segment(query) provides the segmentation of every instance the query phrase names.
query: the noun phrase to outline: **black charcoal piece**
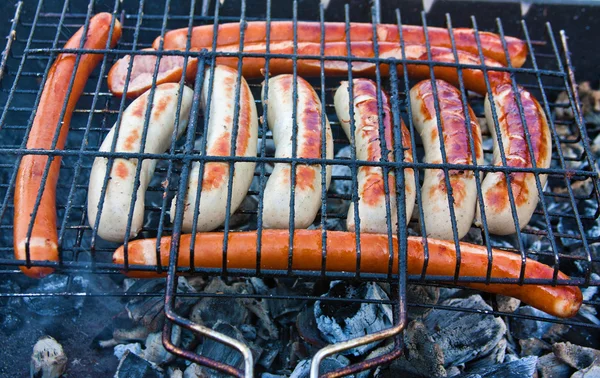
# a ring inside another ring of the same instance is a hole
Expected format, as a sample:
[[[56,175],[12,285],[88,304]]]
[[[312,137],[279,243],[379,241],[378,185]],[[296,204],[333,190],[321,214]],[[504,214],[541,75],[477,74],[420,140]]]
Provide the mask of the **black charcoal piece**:
[[[434,309],[424,317],[423,322],[428,329],[435,342],[444,350],[444,366],[458,365],[486,355],[494,349],[503,337],[506,331],[506,326],[501,318],[483,314],[452,311],[441,309]],[[480,295],[473,295],[467,298],[457,298],[444,301],[441,305],[457,308],[463,308],[491,311],[491,307],[484,302]]]
[[[333,344],[371,334],[391,327],[393,320],[392,308],[389,304],[373,303],[351,303],[320,300],[315,302],[314,313],[318,329],[325,340]],[[389,300],[387,294],[375,283],[365,283],[355,286],[346,282],[336,281],[331,283],[329,292],[323,296],[342,298],[356,298],[376,300]],[[379,343],[375,342],[349,350],[344,353],[358,356],[364,354],[375,347]]]
[[[529,356],[514,361],[493,365],[483,368],[472,370],[469,372],[454,377],[456,378],[529,378],[533,377],[536,370],[536,365],[538,358],[534,356]]]
[[[573,368],[578,370],[586,368],[592,364],[596,360],[600,360],[600,350],[576,345],[568,342],[563,342],[559,343],[555,343],[552,347],[554,355],[559,359]]]
[[[6,335],[10,334],[21,326],[23,322],[20,316],[16,312],[12,311],[5,311],[0,314],[0,331]]]
[[[296,326],[299,333],[302,339],[314,347],[321,348],[328,344],[323,338],[317,326],[316,320],[314,316],[314,310],[312,306],[308,306],[301,311],[297,318],[296,322]]]
[[[438,303],[440,296],[440,291],[439,287],[422,285],[408,284],[406,292],[407,302],[413,304],[418,304],[433,305]],[[409,319],[413,319],[424,314],[430,307],[412,306],[408,306],[408,315]]]
[[[391,377],[407,376],[441,377],[445,377],[447,373],[444,367],[444,353],[440,346],[436,343],[423,323],[417,320],[409,323],[404,334],[405,352],[396,360],[390,366]]]
[[[566,326],[541,320],[513,317],[510,321],[510,331],[513,337],[520,339],[536,338],[541,339],[553,339],[560,335],[568,330]],[[556,319],[556,318],[542,311],[529,306],[520,306],[515,312],[515,314],[529,316],[533,316],[546,319]]]
[[[205,297],[195,304],[191,311],[190,318],[195,323],[204,325],[208,327],[213,327],[219,320],[232,325],[238,326],[246,322],[249,316],[248,310],[244,305],[241,299],[228,297],[221,297],[217,296]],[[228,285],[220,278],[213,278],[204,289],[204,293],[238,295],[248,293],[244,283],[237,283],[232,285]]]
[[[46,296],[38,294],[53,293],[76,292],[87,292],[87,281],[80,276],[73,276],[69,285],[70,276],[55,273],[44,278],[40,279],[37,285],[26,290],[26,293],[30,293],[33,295],[24,297],[23,300],[29,310],[32,312],[42,316],[59,316],[79,311],[84,304],[85,296],[68,296],[52,295]]]
[[[347,366],[349,365],[349,360],[341,355],[334,357],[328,357],[322,360],[319,371],[321,375]],[[303,360],[299,362],[289,378],[309,378],[310,372],[311,360]],[[355,375],[349,375],[345,377],[353,378]]]
[[[503,362],[504,360],[507,346],[507,342],[506,338],[502,338],[498,344],[493,348],[491,352],[481,358],[473,361],[468,364],[468,370],[477,370],[486,368],[490,366],[499,364]]]
[[[126,352],[118,365],[117,370],[114,376],[116,378],[164,378],[164,373],[161,369],[133,353]]]
[[[571,367],[556,357],[554,354],[550,353],[539,358],[537,365],[537,370],[539,378],[569,378],[574,371]]]
[[[521,348],[521,355],[526,356],[540,356],[552,350],[552,346],[548,343],[542,340],[535,338],[530,338],[528,339],[523,339],[519,340],[519,344]]]

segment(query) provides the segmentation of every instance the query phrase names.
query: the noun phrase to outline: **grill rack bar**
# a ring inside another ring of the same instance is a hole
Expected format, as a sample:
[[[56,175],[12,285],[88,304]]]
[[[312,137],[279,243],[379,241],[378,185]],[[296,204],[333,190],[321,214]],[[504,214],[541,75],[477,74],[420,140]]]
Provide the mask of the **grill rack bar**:
[[[576,106],[577,110],[578,117],[581,118],[581,113],[578,107],[578,101],[576,97],[577,95],[574,85],[574,80],[572,76],[572,69],[571,64],[572,63],[568,62],[567,67],[569,77],[567,80],[567,76],[562,68],[558,74],[554,71],[537,70],[534,68],[533,70],[529,69],[522,69],[508,70],[513,74],[520,73],[524,73],[535,74],[538,78],[540,89],[542,93],[545,101],[544,91],[540,76],[541,77],[542,75],[555,76],[559,78],[563,78],[565,81],[565,84],[568,80],[571,86],[566,88],[571,89],[568,92],[571,102],[570,107]],[[167,171],[167,177],[172,177],[170,176],[173,172],[172,168],[174,162],[181,161],[185,161],[189,167],[192,161],[197,160],[201,162],[201,165],[203,165],[208,161],[212,161],[214,159],[193,159],[186,155],[187,154],[191,153],[191,148],[188,148],[184,153],[180,154],[163,154],[166,156],[155,156],[143,154],[131,155],[126,156],[129,158],[133,158],[142,159],[155,157],[160,159],[169,161],[169,168]],[[22,61],[35,58],[37,56],[34,54],[49,54],[52,56],[60,52],[74,52],[79,56],[86,51],[82,50],[78,50],[72,51],[55,48],[46,50],[42,49],[25,49],[25,50],[22,56]],[[402,157],[399,158],[401,159],[397,159],[398,163],[392,164],[381,164],[382,167],[387,170],[389,169],[393,169],[397,170],[400,174],[403,172],[403,168],[409,167],[420,168],[437,168],[434,166],[430,166],[418,163],[413,164],[415,165],[405,164],[401,163]],[[578,172],[578,175],[585,177],[596,177],[596,169],[593,163],[593,155],[591,155],[587,142],[587,138],[582,138],[581,142],[585,145],[584,146],[586,157],[591,163],[592,171],[584,171]],[[122,18],[133,19],[137,19],[137,24],[135,30],[139,34],[140,30],[145,30],[140,26],[142,23],[142,19],[151,19],[154,17],[150,17],[142,13],[142,10],[144,6],[144,0],[140,0],[139,12],[137,16],[130,15],[126,15],[122,12]],[[73,151],[73,153],[66,151],[64,153],[56,151],[40,151],[39,153],[44,155],[53,156],[70,156],[77,157],[80,162],[87,154],[82,151]],[[336,159],[332,160],[320,159],[308,160],[304,161],[300,159],[292,159],[288,161],[286,160],[282,160],[278,162],[287,162],[293,165],[300,163],[312,163],[324,165],[338,163]],[[12,154],[16,155],[19,160],[26,152],[22,147],[20,150],[8,149],[4,149],[0,150],[0,154]],[[590,260],[589,250],[589,246],[585,246],[589,238],[585,236],[580,222],[577,222],[580,224],[578,228],[581,234],[580,240],[581,238],[584,244],[584,250],[588,253],[587,259],[590,264],[594,260]],[[69,202],[66,212],[66,214],[63,220],[63,227],[61,227],[61,235],[68,229],[65,226],[68,222],[69,209],[74,209],[75,207]],[[215,58],[220,55],[214,53],[201,57],[202,61],[202,67],[206,62],[208,59],[214,67]],[[589,269],[585,281],[581,280],[572,281],[580,285],[584,284],[599,284],[595,281],[590,281],[589,277],[592,271],[593,270]],[[569,192],[566,198],[569,198],[575,212],[577,212],[576,202],[577,204],[576,198],[572,192],[572,191],[569,185]],[[155,29],[160,31],[164,36],[166,21],[169,17],[166,12],[161,16],[156,16],[156,19],[162,19],[163,23],[163,27],[160,29]],[[564,176],[566,170],[565,169],[564,159],[561,157],[562,168],[556,169],[551,172],[554,173],[558,176]],[[218,10],[219,6],[216,2],[215,13],[217,17],[207,16],[203,20],[211,21],[215,21],[215,25],[219,21]],[[560,59],[552,33],[549,27],[549,34],[553,43],[554,50],[558,61],[560,65]],[[15,89],[18,78],[26,76],[21,73],[16,76],[15,83],[12,90],[9,93],[11,97],[18,93]],[[111,50],[113,51],[105,50],[110,54],[106,54],[115,56],[121,54],[127,53],[127,50]],[[93,111],[89,111],[87,126],[85,132],[87,133],[91,131],[90,125],[92,117],[94,113]],[[578,119],[577,125],[581,131],[583,135],[587,136],[582,120],[583,119]],[[568,59],[568,51],[566,43],[566,39],[563,32],[561,32],[561,37],[563,37],[563,47],[565,50],[566,56],[567,61]],[[101,271],[97,269],[100,265],[95,263],[96,259],[94,258],[91,265],[89,263],[88,266],[94,271]],[[357,270],[354,276],[360,278],[369,278],[370,276]],[[58,30],[60,31],[61,27],[66,16],[65,10],[61,13],[59,26]],[[2,108],[2,120],[4,120],[5,116],[9,112],[13,110],[9,107]],[[282,275],[296,274],[298,272],[295,272],[290,269],[287,271],[283,271],[275,274]],[[401,60],[397,60],[393,62],[389,61],[379,60],[377,65],[379,68],[379,64],[390,63],[398,63],[403,61]],[[75,189],[76,178],[74,178],[69,195],[70,199]],[[3,205],[0,214],[1,215],[0,219],[2,219],[5,211],[6,211],[11,207],[9,206]],[[6,190],[5,203],[9,199],[10,191],[12,185],[9,185]],[[255,160],[260,162],[263,161],[273,162],[277,162],[277,159],[271,159],[270,161],[268,157],[264,157],[264,153],[262,153],[264,160]],[[421,279],[426,282],[432,282],[432,280],[428,280],[429,277],[425,277],[425,270],[422,275]],[[45,81],[45,75],[47,74],[50,63],[53,59],[49,59],[48,63],[42,82]],[[345,165],[351,165],[355,170],[357,166],[356,162],[348,162],[346,161]],[[164,218],[165,208],[164,203],[161,209],[161,222]],[[234,167],[233,166],[234,159],[222,159],[229,163],[230,167]],[[97,89],[93,96],[94,96],[93,101],[97,101],[98,96],[102,94],[100,94]],[[117,271],[117,267],[111,264],[104,265],[108,268],[112,268],[113,271]],[[327,216],[327,212],[323,212],[321,219],[321,224],[324,224],[325,217]],[[189,51],[189,47],[187,51],[181,54],[186,57],[193,56]],[[597,184],[594,180],[594,192],[597,198],[598,191]],[[122,100],[119,111],[118,110],[119,117],[122,112],[124,103]],[[103,119],[105,126],[107,121],[106,113],[101,109],[100,112],[105,114]],[[464,68],[472,68],[474,67],[455,65],[459,68],[459,72]],[[548,221],[548,212],[544,209],[542,213],[546,218],[547,223]],[[229,275],[236,274],[235,270],[228,270],[225,272]],[[456,280],[458,276],[458,272],[454,277],[447,277],[446,280]],[[193,20],[199,17],[190,17],[188,18],[184,18],[189,20],[189,24],[191,25]],[[34,35],[33,28],[29,39],[27,40],[28,44],[34,40],[30,37]],[[532,170],[536,175],[540,173],[547,173],[542,170]],[[116,11],[118,7],[117,1],[115,1],[114,11],[113,15],[118,13]],[[40,7],[41,9],[41,1],[38,5],[38,12],[36,13],[36,20],[38,15],[43,14],[39,12]],[[75,169],[77,170],[82,168],[82,164],[78,163],[75,165]],[[97,86],[98,88],[101,84],[101,80],[104,80],[103,75],[99,76],[103,79],[95,78],[99,80]],[[159,226],[158,232],[160,235],[161,231],[167,228],[161,228],[163,225],[162,222]],[[18,265],[16,264],[10,264],[16,262],[13,260],[7,259],[8,265]],[[340,60],[344,60],[353,61],[358,59],[343,57],[344,58]],[[550,108],[550,104],[549,104],[544,101],[546,107],[546,111],[549,112]],[[488,247],[490,242],[488,238],[487,239],[484,234],[484,240]],[[205,16],[204,9],[205,4],[209,3],[205,0],[203,3],[203,16]],[[160,272],[162,268],[158,266],[155,268],[150,268]],[[119,157],[118,153],[113,155],[107,156],[112,158]],[[173,272],[169,277],[174,279],[176,284],[176,279]],[[446,169],[452,168],[452,166],[441,166],[441,168]],[[91,250],[95,252],[99,250],[93,247],[94,243],[93,242]],[[521,244],[521,252],[523,255],[525,254],[523,246]],[[173,259],[173,254],[171,254],[172,259],[170,267],[174,266]],[[64,267],[63,264],[68,263],[61,260],[60,267]],[[555,248],[553,254],[558,257],[559,255]],[[326,278],[327,274],[323,269],[322,276]],[[405,76],[405,84],[408,89],[408,81]],[[168,8],[169,1],[166,2],[165,10],[169,9]],[[322,77],[321,83],[321,87],[324,88],[324,82]],[[106,56],[101,69],[104,70],[104,65],[106,62]],[[238,54],[234,56],[236,56],[239,58],[246,55]],[[556,137],[556,131],[554,126],[552,126],[554,133],[553,133]],[[323,251],[324,261],[325,263],[326,256],[325,251]],[[562,155],[560,147],[557,147],[559,154]],[[428,64],[431,66],[433,62],[424,62],[424,64]],[[381,87],[381,83],[378,77],[378,87]],[[579,221],[580,217],[576,214],[575,219]],[[56,44],[58,40],[58,32],[54,44]],[[553,237],[560,237],[560,235],[554,233]],[[564,284],[564,282],[551,282],[557,284]],[[324,58],[318,57],[322,62],[324,62]],[[193,135],[192,133],[192,137],[188,136],[188,141],[192,139]],[[505,174],[511,173],[507,170],[504,170]],[[198,269],[191,266],[192,271],[196,270]],[[223,271],[216,271],[213,273],[223,273]],[[321,90],[321,97],[324,98],[324,94]],[[85,224],[85,217],[82,217],[83,220],[82,223]],[[37,91],[39,101],[39,95],[42,91]],[[133,268],[126,264],[125,268]],[[244,274],[252,274],[252,272],[248,271]],[[87,20],[89,20],[89,11],[87,14]],[[274,55],[270,57],[281,57],[278,55]],[[31,125],[32,120],[30,117],[29,125]],[[228,18],[222,17],[221,20],[222,21]],[[525,29],[525,33],[527,33],[525,24],[523,27]],[[461,278],[460,282],[469,282],[465,281]],[[482,172],[487,170],[479,168]],[[262,179],[268,175],[263,174]],[[403,193],[403,190],[397,191],[399,193]],[[32,151],[29,151],[27,153],[31,155]],[[419,169],[415,169],[415,173],[419,171]],[[167,188],[165,188],[163,192],[167,192]],[[450,21],[449,15],[446,20]],[[528,37],[527,39],[530,44],[531,42]],[[163,52],[160,52],[155,55],[159,55]],[[0,122],[0,124],[4,125],[4,122]],[[414,137],[414,132],[410,134]],[[265,137],[263,132],[263,142]],[[566,181],[569,177],[564,177]],[[185,182],[182,178],[180,182]],[[326,208],[325,204],[323,204],[323,208]],[[473,169],[477,170],[476,165]],[[558,269],[557,264],[554,268]],[[45,263],[40,263],[39,265],[43,265]],[[371,165],[369,164],[360,164],[363,165]],[[193,11],[189,13],[193,15]],[[266,59],[267,63],[270,59]],[[22,68],[22,64],[18,67]],[[262,126],[264,130],[264,122]],[[242,161],[237,159],[234,161]],[[552,230],[552,226],[548,229]],[[296,58],[297,59],[303,59],[305,58]],[[172,147],[171,151],[175,150]],[[90,154],[91,157],[95,154]],[[326,233],[323,233],[325,238]],[[38,265],[38,262],[33,264]],[[552,281],[547,281],[548,284]],[[348,17],[347,18],[347,22],[349,22]],[[32,24],[34,25],[37,23],[35,22]],[[216,161],[220,161],[217,159],[213,161]],[[264,163],[262,166],[264,170]],[[1,264],[3,260],[0,259]],[[423,18],[424,22],[425,20],[424,16]],[[260,56],[266,56],[261,54]],[[34,153],[38,153],[36,150]],[[96,157],[101,155],[95,155]],[[111,162],[114,159],[110,159]],[[293,173],[296,170],[292,170]],[[226,232],[229,230],[226,228]],[[27,263],[31,263],[28,260]],[[79,265],[82,267],[85,265]],[[179,271],[181,269],[175,269]],[[525,282],[526,285],[529,282]],[[177,293],[176,295],[182,295]],[[170,341],[170,338],[166,339]],[[378,164],[372,164],[375,165],[380,165]],[[236,21],[238,19],[233,19]],[[499,24],[501,28],[501,24],[499,23]],[[155,86],[153,84],[153,89]],[[25,139],[23,143],[27,140]],[[489,279],[491,277],[486,277]],[[491,282],[496,282],[492,280]],[[166,326],[165,330],[168,328]],[[293,19],[296,20],[296,17]],[[323,22],[323,19],[320,20]],[[92,231],[95,233],[95,230]],[[22,262],[19,263],[22,265]],[[171,270],[168,272],[171,273]],[[67,6],[65,3],[65,7]],[[135,43],[133,46],[135,47]],[[34,108],[38,106],[36,105]],[[14,167],[18,166],[18,164]],[[354,200],[356,201],[356,197]],[[405,74],[406,77],[406,71]],[[14,186],[14,180],[13,183]],[[541,191],[542,190],[538,188]],[[558,259],[557,262],[558,265]]]

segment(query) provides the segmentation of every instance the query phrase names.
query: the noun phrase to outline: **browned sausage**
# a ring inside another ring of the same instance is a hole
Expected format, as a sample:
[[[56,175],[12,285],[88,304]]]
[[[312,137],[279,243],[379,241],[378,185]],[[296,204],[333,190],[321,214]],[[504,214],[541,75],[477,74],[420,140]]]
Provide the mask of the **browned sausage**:
[[[346,42],[346,24],[339,22],[326,22],[322,32],[320,22],[297,22],[296,37],[298,42],[310,42],[319,43],[321,39],[321,34],[324,33],[325,42]],[[478,32],[483,55],[507,65],[506,55],[499,35],[487,32]],[[231,45],[238,46],[240,41],[240,23],[227,23],[218,26],[216,46],[221,47]],[[200,49],[205,48],[211,50],[213,42],[213,24],[193,27],[190,44],[191,48]],[[478,54],[477,43],[474,29],[458,28],[453,30],[456,49]],[[294,41],[294,26],[292,21],[277,21],[270,24],[270,43]],[[513,66],[520,67],[525,63],[527,52],[527,47],[525,41],[512,37],[505,37],[508,52]],[[244,44],[266,43],[267,24],[262,21],[248,22],[244,31]],[[188,28],[183,28],[170,31],[165,34],[163,49],[168,50],[184,50],[187,44]],[[452,48],[449,30],[444,28],[432,27],[427,28],[430,46]],[[378,24],[376,28],[376,37],[378,42],[392,42],[398,45],[400,40],[399,29],[397,25],[389,24]],[[350,23],[350,41],[373,41],[373,25],[368,23]],[[404,25],[402,29],[402,36],[405,44],[426,44],[424,28],[420,26]],[[154,49],[159,49],[160,37],[153,42]]]
[[[561,317],[571,317],[575,315],[582,303],[582,294],[577,286],[565,286],[498,284],[469,283],[463,285],[479,290],[511,296],[550,314]],[[327,251],[326,269],[331,272],[356,271],[356,255],[355,234],[349,232],[327,231]],[[294,236],[292,268],[296,270],[320,270],[322,266],[322,230],[296,230]],[[232,232],[228,234],[227,260],[229,269],[256,269],[257,231],[245,232]],[[289,230],[263,230],[261,242],[261,269],[286,270],[288,265]],[[390,254],[387,235],[377,234],[361,234],[361,273],[387,273]],[[222,268],[223,232],[199,233],[195,237],[194,266],[206,268]],[[431,276],[453,276],[456,263],[455,246],[452,242],[428,239],[429,258],[426,273]],[[461,258],[460,269],[461,277],[486,277],[488,263],[487,249],[483,246],[461,243]],[[521,258],[519,254],[494,249],[491,277],[518,279],[521,267]],[[128,261],[130,265],[156,265],[156,239],[141,239],[128,244]],[[424,239],[417,237],[408,237],[408,274],[421,274],[424,260]],[[528,258],[526,262],[525,279],[552,279],[553,268]],[[178,266],[189,267],[191,235],[181,235],[179,247]],[[171,237],[163,237],[160,242],[161,265],[168,265]],[[124,263],[124,248],[120,247],[113,255],[113,262],[120,265]],[[133,277],[156,277],[157,273],[133,271],[125,273]],[[394,237],[393,266],[396,273],[398,260],[397,241]],[[569,277],[560,272],[557,279],[566,281]]]
[[[134,59],[132,74],[130,80],[132,87],[132,97],[150,88],[154,71],[155,58],[137,54]],[[179,56],[164,56],[161,61],[161,68],[157,76],[157,84],[168,82],[178,82],[182,74],[183,57]],[[130,57],[126,56],[116,62],[109,74],[109,89],[116,95],[122,95],[122,84],[125,80]],[[487,91],[483,70],[476,68],[463,68],[463,79],[466,89],[485,95]],[[242,75],[247,78],[264,77],[265,58],[261,57],[243,57]],[[297,74],[306,77],[321,77],[321,61],[317,59],[297,59]],[[328,76],[348,76],[348,61],[343,60],[325,60],[323,64],[325,72]],[[293,72],[293,59],[275,57],[270,59],[269,74],[275,75]],[[430,49],[432,62],[457,64],[453,51],[448,48],[435,46]],[[351,43],[351,55],[356,58],[373,58],[375,54],[373,43],[365,41]],[[393,42],[382,42],[378,44],[380,58],[403,59],[402,50],[398,44]],[[455,67],[436,65],[433,70],[436,77],[458,86],[458,75]],[[405,59],[423,62],[428,60],[427,48],[423,45],[406,45],[405,50]],[[329,42],[324,45],[324,57],[348,57],[347,46],[345,42]],[[374,76],[376,72],[376,63],[364,61],[352,61],[352,73],[362,76]],[[407,65],[408,75],[413,79],[419,80],[431,77],[428,64],[412,63]],[[320,43],[304,42],[298,44],[296,52],[298,56],[321,56]],[[294,47],[290,41],[274,43],[270,45],[270,54],[294,54]],[[479,57],[468,52],[458,51],[458,63],[464,65],[482,65]],[[488,71],[487,75],[492,86],[510,80],[509,72],[497,71]],[[266,53],[266,45],[262,43],[244,45],[244,52],[262,54]],[[216,59],[217,64],[238,68],[238,57],[221,56]],[[194,77],[197,66],[191,59],[185,74],[189,78]],[[488,68],[503,67],[499,62],[484,57],[484,63]],[[238,52],[238,46],[229,45],[219,48],[220,53]],[[382,63],[380,67],[382,75],[388,75],[388,66]],[[401,65],[398,69],[398,75],[403,76]]]
[[[57,237],[55,192],[60,168],[61,158],[57,156],[52,161],[36,216],[32,232],[28,236],[28,231],[37,196],[41,186],[41,182],[48,159],[48,155],[25,155],[21,161],[17,175],[14,200],[14,243],[15,257],[20,260],[26,260],[27,244],[31,261],[58,261],[58,242]],[[49,71],[27,142],[27,149],[51,149],[53,138],[59,126],[60,132],[55,149],[63,149],[66,141],[71,116],[90,74],[102,59],[103,54],[85,54],[81,56],[70,94],[68,95],[69,86],[75,68],[76,54],[65,53],[58,56]],[[113,15],[107,13],[101,13],[91,17],[83,49],[105,49],[107,45]],[[53,268],[43,267],[28,268],[22,267],[21,270],[30,277],[42,277],[52,272]],[[83,26],[71,38],[63,48],[67,49],[79,49],[83,32]],[[121,24],[116,20],[109,47],[114,47],[121,36]],[[61,112],[68,96],[68,100],[64,117],[60,120]]]

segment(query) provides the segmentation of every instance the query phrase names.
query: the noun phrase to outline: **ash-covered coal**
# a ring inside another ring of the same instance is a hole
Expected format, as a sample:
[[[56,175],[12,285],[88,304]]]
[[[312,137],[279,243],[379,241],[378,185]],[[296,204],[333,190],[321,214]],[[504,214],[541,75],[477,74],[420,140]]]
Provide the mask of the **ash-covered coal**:
[[[147,361],[133,353],[127,351],[121,359],[114,377],[117,378],[164,378],[164,371],[159,367]]]
[[[538,358],[534,356],[530,356],[512,361],[486,367],[478,369],[474,369],[466,373],[454,376],[456,378],[503,378],[507,377],[516,378],[529,378],[533,377],[536,371],[536,366]]]
[[[325,340],[332,344],[338,343],[377,332],[391,327],[393,323],[392,309],[390,305],[378,303],[343,303],[321,300],[314,303],[314,313],[317,326]],[[347,298],[358,298],[376,300],[389,300],[388,296],[378,284],[372,282],[355,285],[342,281],[333,281],[328,292],[324,297]],[[375,347],[379,343],[372,343],[346,351],[346,354],[357,356],[364,354]]]
[[[88,287],[88,281],[81,276],[73,276],[58,274],[53,274],[41,279],[40,279],[37,285],[26,290],[25,293],[30,293],[33,295],[24,297],[23,300],[28,310],[38,315],[45,316],[59,316],[76,312],[82,308],[85,300],[85,296],[62,296],[59,294],[73,291],[76,292],[86,292]],[[42,294],[50,294],[48,295],[40,295]]]
[[[350,361],[344,356],[339,355],[334,357],[328,357],[322,360],[319,371],[320,374],[325,374],[329,372],[343,368],[349,365]],[[289,378],[309,378],[310,372],[311,360],[301,360],[296,366]],[[354,375],[348,375],[347,378],[354,378]]]
[[[30,372],[30,376],[33,378],[57,378],[63,375],[65,372],[67,365],[68,358],[63,349],[62,345],[58,343],[55,339],[49,336],[44,336],[37,341],[33,348],[33,352],[31,357]]]

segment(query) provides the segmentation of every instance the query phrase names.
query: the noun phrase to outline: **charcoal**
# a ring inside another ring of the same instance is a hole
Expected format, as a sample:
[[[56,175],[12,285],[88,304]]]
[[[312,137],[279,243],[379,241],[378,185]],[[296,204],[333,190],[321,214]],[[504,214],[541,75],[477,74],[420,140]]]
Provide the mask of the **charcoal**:
[[[347,366],[348,366],[350,362],[346,357],[340,356],[334,357],[328,357],[322,360],[319,371],[321,375]],[[311,360],[301,360],[296,366],[289,378],[309,378],[310,372]],[[354,375],[349,375],[345,377],[354,377]]]
[[[542,340],[535,338],[531,338],[527,339],[523,339],[519,340],[519,344],[521,348],[521,354],[524,356],[540,356],[545,353],[552,350],[552,346],[546,342]]]
[[[316,320],[314,316],[314,311],[313,307],[307,306],[298,316],[296,322],[296,327],[299,333],[303,340],[315,347],[320,348],[324,347],[327,343],[323,338],[317,327]]]
[[[161,296],[140,296],[129,301],[126,305],[126,310],[128,316],[136,326],[143,326],[151,333],[160,331],[164,323],[164,298]],[[142,279],[137,281],[131,286],[127,292],[139,293],[137,292],[147,293],[164,292],[166,283],[164,279],[154,279],[150,280]],[[178,296],[175,300],[175,311],[185,317],[197,299],[188,297]],[[177,293],[190,293],[195,291],[187,282],[183,276],[178,279]],[[122,328],[117,325],[115,328]]]
[[[279,354],[280,349],[280,345],[268,345],[265,349],[257,363],[266,369],[270,369]]]
[[[407,302],[410,303],[432,305],[438,302],[440,295],[439,287],[431,286],[408,284],[406,292]],[[408,309],[408,315],[409,319],[413,319],[424,314],[429,309],[426,307],[410,306]]]
[[[392,352],[394,348],[394,342],[390,342],[386,344],[375,349],[368,354],[365,358],[365,360],[369,360],[383,355]],[[367,378],[371,376],[372,371],[370,370],[366,370],[361,372],[357,373],[357,378]]]
[[[119,364],[116,372],[114,376],[116,378],[164,378],[164,371],[156,366],[133,353],[127,351],[124,355]]]
[[[68,360],[62,346],[53,338],[49,336],[44,336],[36,342],[33,348],[33,352],[31,357],[30,372],[30,376],[33,378],[57,378],[64,374]]]
[[[513,361],[472,370],[467,373],[465,373],[454,377],[457,378],[503,378],[507,377],[514,378],[530,378],[534,376],[536,369],[536,365],[538,358],[534,356],[530,356],[519,359]]]
[[[36,314],[47,317],[59,316],[78,312],[82,307],[85,300],[85,296],[67,296],[51,295],[49,296],[37,295],[23,297],[23,300],[29,310]],[[39,280],[38,285],[30,288],[25,291],[27,293],[62,293],[71,291],[80,292],[87,292],[87,281],[80,276],[73,276],[69,285],[70,276],[61,274],[53,274]]]
[[[294,318],[302,309],[307,301],[295,299],[278,299],[276,300],[270,300],[267,302],[270,313],[273,319],[279,320],[279,318],[289,315]],[[303,294],[309,294],[305,292],[299,292],[296,290],[291,288],[278,280],[275,288],[269,290],[269,294],[280,296],[287,296]]]
[[[2,313],[0,313],[0,331],[6,335],[10,335],[14,331],[18,329],[22,325],[23,321],[21,317],[17,313],[13,311],[5,311]]]
[[[280,375],[268,373],[264,373],[259,377],[264,378],[286,378],[286,376],[284,375]]]
[[[203,343],[198,349],[198,353],[203,356],[237,368],[243,369],[244,365],[243,355],[233,348],[215,340],[208,338],[206,338]],[[231,337],[247,345],[249,344],[243,337],[242,333],[234,326],[217,320],[217,323],[213,326],[213,330]],[[205,367],[199,368],[206,377],[227,377],[227,375]],[[256,361],[258,357],[253,360]]]
[[[497,305],[498,311],[509,313],[513,313],[519,306],[521,302],[518,299],[501,295],[497,295],[496,298]]]
[[[183,374],[183,378],[197,378],[201,376],[202,372],[202,367],[196,363],[192,363],[184,370]]]
[[[237,326],[246,322],[249,316],[248,310],[243,304],[241,299],[226,297],[204,297],[191,309],[190,320],[198,324],[202,324],[208,327],[214,326],[218,320]],[[230,286],[217,277],[211,280],[204,290],[207,293],[240,294],[247,293],[246,285],[242,283],[237,283]]]
[[[4,278],[0,283],[0,293],[21,293],[21,288],[18,283],[13,280]],[[10,297],[6,298],[2,297],[0,300],[0,310],[4,309],[9,307],[14,308],[20,307],[21,303],[21,298],[17,297]]]
[[[256,316],[259,320],[258,324],[259,324],[258,334],[262,339],[267,340],[274,340],[279,338],[279,333],[278,329],[273,322],[268,310],[267,301],[263,299],[259,300],[250,298],[246,299],[242,299],[241,302],[246,308]]]
[[[380,331],[391,327],[393,320],[392,310],[391,306],[378,303],[354,303],[350,304],[325,301],[316,301],[314,307],[314,314],[318,328],[325,340],[332,344],[338,343]],[[356,286],[340,281],[331,282],[330,291],[324,296],[352,298],[361,298],[377,300],[389,300],[387,294],[375,283],[366,283]],[[357,356],[364,354],[375,347],[380,342],[376,342],[351,349],[343,353]]]
[[[469,363],[469,370],[477,370],[486,368],[490,366],[499,364],[503,362],[505,357],[507,344],[507,340],[503,337],[498,343],[491,351],[490,353],[483,357]]]
[[[567,326],[540,320],[521,318],[515,318],[510,319],[510,331],[513,337],[520,339],[536,338],[543,339],[553,340],[557,338],[568,330]],[[521,306],[515,312],[515,314],[529,316],[534,316],[549,319],[556,319],[556,318],[542,311],[529,306]]]
[[[171,378],[183,378],[183,373],[180,369],[176,368],[169,368],[168,371],[168,377]]]
[[[121,360],[123,358],[124,354],[128,352],[131,353],[141,356],[143,355],[141,343],[130,343],[128,344],[120,344],[115,346],[113,352],[114,356],[118,358],[117,359]]]
[[[552,348],[554,355],[562,361],[575,369],[580,370],[586,368],[592,364],[595,360],[600,359],[600,350],[576,345],[568,342],[563,342],[559,343],[555,343]]]
[[[566,364],[556,357],[554,354],[550,353],[539,358],[538,360],[537,369],[539,378],[569,378],[573,372],[571,368]]]
[[[253,341],[255,341],[257,337],[257,332],[256,327],[250,324],[243,324],[239,326],[239,330],[242,332],[243,336],[246,340]]]
[[[175,356],[168,352],[164,347],[162,341],[162,332],[157,333],[152,333],[148,335],[145,343],[145,347],[141,356],[148,361],[160,365],[167,363],[175,359]],[[174,345],[179,346],[181,339],[181,328],[175,324],[172,328],[171,341]]]
[[[423,322],[430,332],[432,336],[444,351],[444,366],[461,364],[486,355],[492,351],[501,340],[506,331],[506,326],[501,318],[475,313],[468,313],[438,309],[434,309],[424,317]],[[457,298],[444,301],[442,305],[458,308],[464,308],[491,311],[491,307],[484,302],[480,295],[473,295],[467,298]]]
[[[435,341],[424,324],[417,320],[409,323],[404,334],[405,352],[396,360],[390,366],[390,376],[394,377],[401,376],[412,375],[428,377],[444,377],[447,373],[444,367],[444,353],[441,347]]]
[[[600,359],[596,359],[593,364],[586,368],[574,373],[571,377],[572,378],[596,378],[600,377]]]

